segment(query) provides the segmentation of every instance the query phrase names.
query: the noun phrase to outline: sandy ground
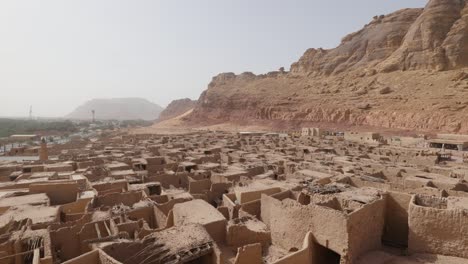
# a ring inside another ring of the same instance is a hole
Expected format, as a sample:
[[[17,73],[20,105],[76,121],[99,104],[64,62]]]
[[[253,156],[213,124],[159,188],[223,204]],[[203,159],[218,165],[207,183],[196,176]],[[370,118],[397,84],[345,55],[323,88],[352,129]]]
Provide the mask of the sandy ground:
[[[130,133],[135,134],[179,134],[200,131],[229,131],[233,132],[244,131],[271,131],[271,127],[266,125],[240,125],[229,123],[222,123],[210,125],[200,124],[195,125],[186,123],[183,118],[187,116],[194,110],[192,109],[181,115],[174,118],[163,121],[155,124],[149,127],[139,128],[129,131]]]
[[[158,122],[149,127],[139,128],[130,130],[129,133],[134,134],[181,134],[199,131],[219,131],[238,132],[242,131],[257,132],[275,132],[298,131],[305,125],[300,125],[293,122],[267,121],[262,120],[248,121],[240,123],[226,122],[222,122],[214,124],[210,123],[205,123],[191,124],[186,121],[186,117],[192,113],[193,109],[192,109],[177,117],[160,122]],[[378,132],[384,135],[414,136],[418,134],[424,134],[417,131],[388,129],[377,127],[362,126],[358,127],[340,124],[330,123],[312,123],[307,125],[307,127],[318,127],[334,131],[356,131],[367,132],[369,131]]]
[[[462,258],[452,257],[439,255],[421,254],[416,254],[409,256],[400,256],[397,254],[381,251],[373,251],[375,252],[370,252],[361,257],[357,260],[357,264],[466,264],[467,260]]]

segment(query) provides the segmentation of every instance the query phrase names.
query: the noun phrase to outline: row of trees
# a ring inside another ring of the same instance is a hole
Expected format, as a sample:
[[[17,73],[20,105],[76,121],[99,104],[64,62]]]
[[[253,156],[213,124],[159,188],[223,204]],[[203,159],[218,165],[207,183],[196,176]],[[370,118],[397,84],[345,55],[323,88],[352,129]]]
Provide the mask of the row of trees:
[[[72,133],[77,131],[78,129],[74,123],[70,121],[66,120],[62,121],[30,120],[10,119],[4,118],[0,118],[0,137],[6,137],[10,136],[14,134],[34,134],[47,131],[55,131],[61,133]]]
[[[112,129],[122,127],[128,128],[131,127],[149,126],[153,124],[153,122],[141,120],[129,120],[119,121],[115,120],[105,121],[94,121],[96,122],[86,121],[74,122],[67,120],[30,120],[16,119],[0,118],[0,137],[8,137],[14,134],[45,134],[42,132],[53,132],[56,134],[68,134],[77,132],[83,129],[91,129],[91,126],[94,125],[101,129]]]

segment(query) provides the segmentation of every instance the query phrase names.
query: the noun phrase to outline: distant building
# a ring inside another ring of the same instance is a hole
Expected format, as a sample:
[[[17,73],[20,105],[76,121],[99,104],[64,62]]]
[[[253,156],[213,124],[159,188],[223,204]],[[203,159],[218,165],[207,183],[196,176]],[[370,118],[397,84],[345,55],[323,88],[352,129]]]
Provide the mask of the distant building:
[[[302,128],[301,132],[301,136],[311,136],[318,137],[323,136],[327,133],[325,131],[319,128]]]
[[[374,144],[379,144],[380,135],[379,133],[371,132],[345,132],[344,137],[345,140],[348,141],[363,143]]]
[[[10,139],[22,141],[33,141],[40,140],[40,136],[39,135],[31,134],[15,134],[10,136]]]
[[[243,131],[238,133],[241,137],[250,137],[261,136],[265,134],[264,132],[255,132]]]
[[[428,147],[433,148],[445,149],[450,150],[456,150],[461,151],[468,150],[468,141],[458,140],[449,139],[445,139],[435,138],[437,139],[432,139],[428,140]]]

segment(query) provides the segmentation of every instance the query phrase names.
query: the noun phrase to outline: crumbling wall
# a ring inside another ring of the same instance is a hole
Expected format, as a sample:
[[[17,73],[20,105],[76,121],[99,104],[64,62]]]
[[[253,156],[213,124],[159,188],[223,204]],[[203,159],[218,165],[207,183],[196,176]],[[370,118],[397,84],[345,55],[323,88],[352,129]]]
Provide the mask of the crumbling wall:
[[[100,239],[116,235],[118,230],[112,218],[107,220],[97,221],[88,223],[83,226],[78,234],[80,242],[80,249],[82,253],[91,251],[91,247],[90,245],[94,239],[95,240]]]
[[[271,241],[271,236],[268,230],[252,230],[246,225],[242,223],[236,224],[230,222],[227,227],[226,240],[227,245],[232,246],[239,247],[250,244],[259,243],[264,246],[268,246]]]
[[[281,192],[281,189],[277,187],[273,188],[272,188],[260,190],[254,190],[250,191],[236,192],[236,197],[240,204],[242,204],[256,200],[260,199],[262,194],[270,195]]]
[[[6,182],[10,181],[9,177],[11,173],[20,170],[20,166],[15,164],[8,164],[10,165],[6,165],[0,166],[0,182]]]
[[[387,142],[388,144],[393,146],[410,147],[423,147],[426,141],[425,138],[421,137],[415,138],[417,137],[391,137]]]
[[[62,263],[65,264],[101,264],[100,260],[99,251],[100,250],[95,250],[82,255],[64,262]]]
[[[111,206],[122,204],[127,206],[131,206],[136,203],[143,199],[143,192],[141,191],[132,191],[134,192],[118,193],[112,193],[105,195],[96,197],[95,201],[95,205],[96,207],[105,206]]]
[[[377,139],[381,136],[380,135],[376,133],[370,132],[345,132],[344,137],[346,141],[362,143],[371,144],[377,144],[379,143]]]
[[[281,247],[287,250],[294,248],[300,248],[305,234],[309,232],[313,233],[315,238],[319,244],[327,247],[341,255],[346,255],[348,247],[348,239],[347,218],[339,211],[329,208],[312,204],[308,205],[303,205],[289,198],[282,201],[276,199],[262,194],[261,207],[261,211],[262,219],[269,219],[265,223],[270,228],[272,239],[272,243]]]
[[[437,155],[423,156],[410,155],[406,155],[406,156],[403,155],[399,157],[397,161],[403,163],[414,165],[427,166],[433,166],[437,163],[438,159]]]
[[[82,253],[81,250],[79,236],[78,238],[77,234],[80,230],[82,226],[76,225],[74,226],[61,228],[55,231],[50,232],[52,248],[55,250],[55,259],[59,259],[63,261],[72,259],[78,256]]]
[[[274,262],[273,264],[291,264],[306,263],[317,264],[321,264],[323,263],[315,262],[313,260],[313,237],[311,233],[307,233],[304,239],[303,245],[301,249]]]
[[[382,190],[386,190],[391,189],[391,185],[387,183],[381,182],[372,181],[368,180],[364,180],[356,177],[352,177],[349,179],[351,185],[358,188],[366,187],[370,187],[377,188]]]
[[[92,161],[80,161],[82,162],[77,162],[77,168],[80,169],[87,169],[88,167],[95,166],[95,163]]]
[[[239,217],[241,217],[245,215],[245,213],[249,213],[248,214],[256,217],[261,220],[261,200],[259,197],[259,199],[249,202],[245,203],[240,206],[239,213]],[[289,191],[277,192],[273,192],[275,193],[270,196],[280,200],[282,200],[287,198],[292,197],[292,193],[288,190]]]
[[[82,226],[87,223],[91,221],[93,213],[88,212],[84,214],[79,218],[79,219],[67,222],[57,222],[49,224],[48,228],[52,231],[67,227],[70,228],[74,226]]]
[[[146,206],[148,207],[143,207],[134,209],[126,212],[127,215],[130,220],[139,221],[137,220],[142,219],[146,221],[150,228],[155,229],[159,227],[157,222],[156,219],[156,214],[154,208],[154,206]],[[161,226],[164,227],[164,226],[165,225]]]
[[[200,194],[209,191],[211,186],[211,181],[210,179],[198,180],[193,180],[190,176],[189,179],[189,193],[192,194]]]
[[[106,191],[111,190],[121,190],[118,192],[127,191],[128,191],[128,182],[125,180],[118,180],[120,181],[107,182],[105,183],[93,184],[93,187],[100,195],[105,194]]]
[[[145,220],[139,220],[138,222],[134,221],[128,221],[124,223],[118,224],[116,225],[118,232],[118,233],[125,232],[128,234],[131,239],[135,239],[136,237],[136,231],[137,233],[140,229],[140,225],[143,225],[143,221]]]
[[[223,194],[228,193],[229,188],[233,185],[230,183],[220,183],[214,184],[212,183],[210,187],[209,193],[208,191],[207,193],[208,199],[210,202],[211,203],[216,203],[221,206],[223,198]]]
[[[235,194],[231,193],[227,194],[223,194],[222,198],[223,200],[223,204],[228,210],[230,218],[231,219],[237,218],[239,215],[239,211],[240,205],[238,204],[236,204],[236,199]]]
[[[262,248],[261,244],[251,244],[243,247],[239,247],[238,250],[234,263],[235,264],[261,264],[263,263],[262,258]]]
[[[242,176],[243,177],[249,177],[249,173],[244,171],[239,171],[241,172],[232,173],[228,175],[224,174],[220,174],[214,173],[212,174],[211,179],[213,183],[228,183],[239,182]]]
[[[212,183],[210,190],[213,194],[217,195],[220,197],[229,190],[230,187],[232,187],[232,183]]]
[[[100,249],[99,259],[101,264],[120,264],[122,263],[118,261],[109,256],[108,254],[101,250]]]
[[[347,223],[348,241],[348,259],[352,262],[363,253],[381,248],[381,242],[385,219],[385,207],[386,201],[383,197],[368,204],[364,205],[350,214],[349,215]]]
[[[160,182],[161,185],[165,188],[169,188],[172,186],[176,188],[188,188],[188,174],[183,173],[169,174],[164,173],[162,174],[149,174],[148,176],[145,180],[145,182]]]
[[[272,203],[263,204],[262,199],[259,201],[261,201],[260,205],[261,205],[260,211],[260,215],[259,219],[263,222],[268,226],[269,226],[270,220],[271,219],[270,215],[270,211],[269,207],[270,205],[271,207]],[[293,197],[293,196],[292,192],[288,190],[284,192],[273,195],[272,197],[275,198],[280,201],[285,199]]]
[[[61,218],[61,220],[66,222],[79,220],[86,212],[89,205],[92,199],[93,198],[88,198],[90,199],[82,199],[75,201],[77,202],[68,203],[64,205],[60,206]]]
[[[56,164],[47,166],[45,166],[45,171],[52,172],[70,172],[74,170],[72,165],[70,164]]]
[[[10,240],[2,243],[0,243],[0,258],[15,254],[14,253],[14,241]],[[10,264],[7,259],[0,259],[0,263]]]
[[[216,241],[225,241],[226,237],[226,231],[227,221],[224,216],[213,207],[205,201],[201,200],[194,200],[174,205],[173,212],[174,218],[174,226],[181,226],[186,225],[190,223],[202,224],[211,237]]]
[[[78,190],[78,184],[75,182],[69,182],[57,183],[38,183],[29,185],[29,189],[30,193],[46,193],[50,199],[51,205],[59,205],[74,202],[77,200]]]
[[[385,216],[385,223],[384,232],[382,237],[382,241],[388,245],[404,247],[408,247],[408,214],[409,206],[411,199],[412,195],[404,193],[389,191],[387,194]]]
[[[169,200],[168,196],[166,195],[154,195],[147,197],[153,201],[158,204],[162,204],[168,202]]]
[[[261,217],[261,200],[255,200],[241,205],[239,211],[239,217],[245,216],[245,213],[256,217],[259,218]]]
[[[167,219],[170,212],[173,208],[175,204],[182,203],[190,200],[191,199],[183,198],[176,198],[162,204],[156,204],[155,208],[154,208],[157,226],[161,227],[165,227],[166,225]]]
[[[466,235],[468,232],[468,211],[459,209],[445,209],[443,198],[432,198],[433,202],[425,201],[423,205],[417,202],[419,196],[415,195],[412,199],[409,208],[409,233],[408,250],[412,253],[425,253],[447,255],[468,258],[468,244]],[[421,196],[420,198],[430,198]]]

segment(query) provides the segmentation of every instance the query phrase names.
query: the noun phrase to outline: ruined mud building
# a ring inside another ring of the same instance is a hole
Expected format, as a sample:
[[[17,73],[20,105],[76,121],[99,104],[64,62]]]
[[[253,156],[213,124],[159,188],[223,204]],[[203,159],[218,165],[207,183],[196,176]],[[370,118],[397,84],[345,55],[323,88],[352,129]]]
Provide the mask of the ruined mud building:
[[[10,264],[35,263],[104,263],[142,263],[271,264],[420,263],[468,263],[468,166],[464,152],[453,149],[445,160],[441,160],[441,150],[429,148],[417,140],[389,138],[384,145],[374,133],[360,134],[354,133],[344,137],[326,136],[318,130],[308,129],[300,136],[294,137],[283,134],[203,132],[179,135],[114,135],[87,141],[80,145],[54,146],[49,149],[50,160],[23,163],[7,162],[0,164],[0,263]]]

